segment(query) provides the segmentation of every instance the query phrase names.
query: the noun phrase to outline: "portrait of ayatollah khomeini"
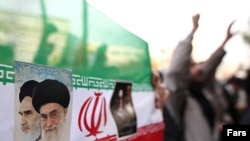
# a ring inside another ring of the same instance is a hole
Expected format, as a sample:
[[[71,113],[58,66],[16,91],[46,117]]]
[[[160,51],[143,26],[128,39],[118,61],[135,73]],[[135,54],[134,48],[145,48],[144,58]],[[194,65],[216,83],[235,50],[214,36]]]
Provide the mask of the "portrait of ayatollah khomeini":
[[[69,104],[70,100],[70,93],[66,85],[59,81],[57,80],[47,79],[37,84],[33,91],[33,95],[32,103],[35,109],[40,115],[41,125],[42,129],[42,133],[41,140],[46,141],[61,141],[64,137],[65,122]]]
[[[41,135],[41,129],[39,115],[34,108],[32,104],[32,96],[33,88],[38,84],[40,84],[37,81],[33,80],[29,80],[25,82],[24,82],[20,88],[19,95],[19,101],[20,103],[19,110],[18,112],[21,117],[20,123],[22,134],[22,135],[19,139],[19,140],[24,141],[36,141],[40,139]]]

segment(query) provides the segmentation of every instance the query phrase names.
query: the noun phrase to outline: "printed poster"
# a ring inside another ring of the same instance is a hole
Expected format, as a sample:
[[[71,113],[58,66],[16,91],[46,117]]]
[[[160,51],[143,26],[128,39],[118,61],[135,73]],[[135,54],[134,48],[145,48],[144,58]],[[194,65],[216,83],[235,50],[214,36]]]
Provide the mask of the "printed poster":
[[[111,101],[110,107],[111,105],[111,111],[117,127],[119,137],[121,137],[134,134],[136,133],[137,125],[137,119],[135,109],[133,105],[132,96],[132,83],[130,82],[116,82],[116,84]]]
[[[14,62],[15,70],[15,93],[14,100],[15,98],[14,113],[14,140],[25,141],[36,141],[40,140],[47,141],[70,141],[70,132],[72,96],[72,74],[70,70],[66,69],[52,67],[22,62],[16,61]]]

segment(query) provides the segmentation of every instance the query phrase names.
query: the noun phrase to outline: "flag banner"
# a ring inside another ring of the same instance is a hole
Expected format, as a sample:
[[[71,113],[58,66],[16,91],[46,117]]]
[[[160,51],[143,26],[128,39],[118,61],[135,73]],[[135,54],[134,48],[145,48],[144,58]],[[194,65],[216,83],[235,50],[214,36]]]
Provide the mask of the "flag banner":
[[[14,56],[13,45],[7,42],[3,43],[1,43],[0,48],[0,91],[1,95],[0,102],[0,122],[2,126],[1,128],[0,126],[0,134],[2,135],[1,140],[13,140],[13,132],[14,120],[14,65],[13,67],[14,61]]]
[[[29,135],[21,136],[31,128],[21,124],[22,117],[26,114],[30,114],[33,109],[25,112],[22,108],[21,103],[25,98],[21,99],[18,95],[22,86],[28,81],[33,80],[40,84],[47,79],[54,79],[66,85],[70,93],[70,100],[68,110],[63,110],[67,115],[67,129],[65,134],[61,132],[56,134],[67,136],[63,139],[73,141],[84,140],[88,141],[101,140],[146,140],[150,139],[163,140],[163,134],[164,126],[161,111],[155,108],[154,103],[155,98],[153,89],[151,85],[151,68],[149,51],[147,42],[117,24],[105,15],[84,1],[76,0],[73,2],[69,0],[64,0],[60,1],[54,0],[10,0],[1,2],[0,11],[0,90],[2,94],[0,101],[0,112],[5,114],[0,114],[0,123],[4,126],[0,128],[0,133],[5,135],[3,140],[28,140]],[[55,120],[53,115],[59,116],[54,112],[46,112],[42,107],[48,104],[40,104],[39,109],[35,106],[37,102],[33,102],[33,95],[35,95],[35,88],[30,99],[35,110],[39,116],[40,128],[36,129],[41,130],[41,134],[32,134],[34,139],[46,139],[46,131],[51,129],[44,124]],[[69,82],[69,74],[72,78]],[[8,106],[8,112],[5,110]],[[126,102],[128,98],[130,102]],[[51,137],[58,137],[54,135]]]

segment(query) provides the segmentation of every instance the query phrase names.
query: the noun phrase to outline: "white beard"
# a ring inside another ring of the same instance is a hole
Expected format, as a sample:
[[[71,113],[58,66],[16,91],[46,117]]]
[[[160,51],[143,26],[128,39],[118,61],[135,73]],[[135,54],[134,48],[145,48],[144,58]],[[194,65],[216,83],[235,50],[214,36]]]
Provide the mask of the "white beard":
[[[50,129],[54,129],[51,131],[47,131],[45,128],[42,132],[42,141],[60,141],[61,136],[63,133],[64,126],[65,120],[64,114],[62,114],[61,120],[57,126]]]
[[[35,141],[40,137],[41,133],[41,129],[40,125],[37,125],[37,127],[29,132],[30,133],[23,133],[23,135],[21,137],[21,141]]]
[[[42,136],[42,141],[59,141],[58,134],[58,129],[54,129],[53,131],[47,132],[45,131],[44,135],[43,133]]]

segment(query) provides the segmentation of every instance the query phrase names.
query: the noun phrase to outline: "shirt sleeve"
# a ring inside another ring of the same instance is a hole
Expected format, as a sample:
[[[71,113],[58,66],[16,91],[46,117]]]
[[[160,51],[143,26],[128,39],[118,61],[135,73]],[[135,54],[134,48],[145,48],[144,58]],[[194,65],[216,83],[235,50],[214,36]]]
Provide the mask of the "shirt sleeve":
[[[226,53],[224,49],[219,47],[209,58],[209,59],[202,64],[202,75],[203,79],[205,82],[212,77],[215,73],[217,68],[221,62]]]
[[[173,118],[178,123],[180,123],[181,113],[186,97],[185,92],[189,84],[190,78],[190,71],[191,59],[192,45],[192,41],[193,37],[192,36],[188,36],[187,38],[179,42],[172,55],[172,57],[170,65],[166,73],[165,80],[165,84],[170,93],[169,99],[166,103],[166,107]]]

